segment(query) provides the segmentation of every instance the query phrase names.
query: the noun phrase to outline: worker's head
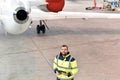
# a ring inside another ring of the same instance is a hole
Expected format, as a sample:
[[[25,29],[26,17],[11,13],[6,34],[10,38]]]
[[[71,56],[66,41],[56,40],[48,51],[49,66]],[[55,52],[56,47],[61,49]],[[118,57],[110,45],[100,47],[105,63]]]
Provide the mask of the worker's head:
[[[68,46],[67,45],[63,45],[62,44],[61,49],[60,51],[62,55],[66,55],[68,52]]]

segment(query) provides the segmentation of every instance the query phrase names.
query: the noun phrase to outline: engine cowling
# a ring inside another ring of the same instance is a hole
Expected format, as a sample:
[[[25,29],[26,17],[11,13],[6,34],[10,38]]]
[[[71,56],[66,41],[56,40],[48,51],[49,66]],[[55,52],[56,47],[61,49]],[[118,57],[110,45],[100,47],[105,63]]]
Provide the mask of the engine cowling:
[[[23,9],[25,8],[20,7],[19,9],[17,8],[15,12],[13,14],[7,15],[5,16],[8,18],[4,18],[2,22],[3,22],[4,25],[3,25],[5,29],[8,33],[15,34],[19,34],[25,32],[28,28],[31,22],[31,20],[28,15],[28,13]]]
[[[2,23],[2,25],[7,32],[13,34],[18,34],[22,33],[27,30],[30,25],[32,20],[31,19],[29,16],[30,8],[28,5],[29,4],[26,0],[26,2],[22,0],[18,0],[20,1],[18,3],[17,0],[8,0],[4,1],[2,5],[0,6],[2,6],[1,9],[1,14],[3,17],[1,21]],[[15,1],[16,1],[15,4],[11,4]]]
[[[45,5],[47,4],[43,5],[40,5],[39,8],[44,11],[47,12],[58,12],[63,10],[65,2],[64,0],[47,0],[45,1],[49,4]]]

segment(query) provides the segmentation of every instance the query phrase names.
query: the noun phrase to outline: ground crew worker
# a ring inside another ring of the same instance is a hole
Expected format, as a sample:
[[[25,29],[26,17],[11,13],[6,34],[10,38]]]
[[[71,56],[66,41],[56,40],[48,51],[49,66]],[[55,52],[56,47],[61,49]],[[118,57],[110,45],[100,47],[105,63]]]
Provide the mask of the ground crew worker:
[[[68,50],[68,46],[66,45],[62,45],[61,48],[60,52],[55,58],[53,64],[53,68],[55,73],[57,77],[57,79],[55,80],[74,80],[74,76],[78,71],[77,63],[74,57],[71,56],[69,51]]]

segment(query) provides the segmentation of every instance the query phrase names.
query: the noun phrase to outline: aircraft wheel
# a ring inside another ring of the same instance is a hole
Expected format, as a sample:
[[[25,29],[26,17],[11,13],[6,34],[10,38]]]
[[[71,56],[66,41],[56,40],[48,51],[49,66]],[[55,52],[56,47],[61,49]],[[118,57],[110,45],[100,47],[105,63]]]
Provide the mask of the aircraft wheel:
[[[37,34],[40,34],[40,26],[38,24],[36,30],[37,30]]]
[[[46,33],[45,25],[41,25],[40,28],[40,29],[44,35],[45,31]]]

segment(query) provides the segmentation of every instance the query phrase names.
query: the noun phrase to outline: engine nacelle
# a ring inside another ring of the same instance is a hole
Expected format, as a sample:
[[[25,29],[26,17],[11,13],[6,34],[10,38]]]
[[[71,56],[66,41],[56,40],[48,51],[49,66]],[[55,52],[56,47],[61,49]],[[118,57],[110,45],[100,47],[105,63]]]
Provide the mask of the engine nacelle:
[[[47,0],[45,1],[49,4],[40,6],[40,9],[44,10],[42,11],[53,12],[57,12],[62,11],[63,7],[64,9],[65,1],[63,0]]]
[[[10,19],[6,19],[8,20],[4,20],[4,23],[6,23],[4,26],[5,29],[8,33],[13,34],[19,34],[25,32],[28,28],[31,22],[29,20],[27,23],[23,24],[22,25],[17,23],[14,21]]]
[[[29,3],[27,2],[22,1],[24,0],[19,0],[18,4],[17,1],[17,0],[9,0],[11,1],[7,0],[5,1],[4,1],[2,6],[1,9],[2,7],[1,11],[1,15],[5,16],[4,17],[2,20],[3,26],[5,30],[9,33],[14,34],[18,34],[22,33],[27,30],[30,25],[32,20],[31,19],[29,16],[30,9],[29,8],[31,7],[25,5],[29,5]],[[17,3],[12,5],[12,2],[15,1],[16,1],[16,2]]]

